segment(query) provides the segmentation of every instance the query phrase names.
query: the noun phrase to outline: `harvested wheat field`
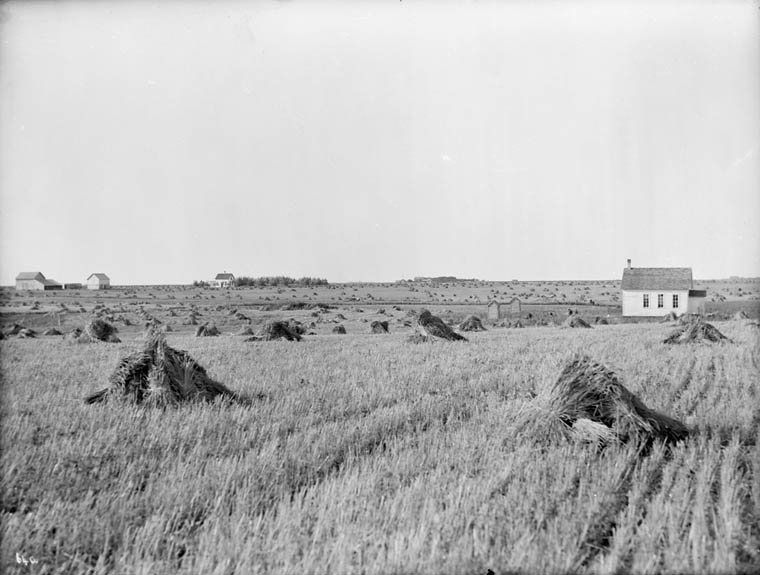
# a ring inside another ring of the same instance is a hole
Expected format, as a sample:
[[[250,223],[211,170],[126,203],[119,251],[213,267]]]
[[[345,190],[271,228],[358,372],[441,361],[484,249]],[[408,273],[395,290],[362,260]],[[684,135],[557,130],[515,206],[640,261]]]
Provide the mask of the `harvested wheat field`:
[[[346,309],[347,335],[333,336],[330,322],[297,345],[283,340],[251,345],[233,335],[242,324],[225,324],[228,336],[195,338],[193,330],[105,345],[71,345],[59,337],[2,340],[2,412],[0,432],[2,570],[16,570],[15,552],[34,556],[39,572],[60,573],[449,573],[712,573],[757,572],[760,513],[758,330],[741,321],[716,324],[733,345],[659,346],[671,327],[659,324],[612,324],[596,330],[565,330],[555,327],[496,328],[480,333],[467,345],[408,345],[416,327],[399,327],[381,338],[370,333],[361,311]],[[81,401],[108,383],[95,405]],[[203,310],[203,321],[220,321],[223,313]],[[384,306],[391,321],[407,314]],[[260,398],[249,402],[222,399],[230,395]]]

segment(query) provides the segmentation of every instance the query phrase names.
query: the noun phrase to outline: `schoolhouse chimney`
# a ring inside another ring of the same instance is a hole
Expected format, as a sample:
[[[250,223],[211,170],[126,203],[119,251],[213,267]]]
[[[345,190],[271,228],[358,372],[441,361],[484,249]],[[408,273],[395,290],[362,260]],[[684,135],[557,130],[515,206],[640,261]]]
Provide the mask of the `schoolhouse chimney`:
[[[631,259],[629,259],[631,258],[627,259],[627,268],[630,269],[631,269]]]

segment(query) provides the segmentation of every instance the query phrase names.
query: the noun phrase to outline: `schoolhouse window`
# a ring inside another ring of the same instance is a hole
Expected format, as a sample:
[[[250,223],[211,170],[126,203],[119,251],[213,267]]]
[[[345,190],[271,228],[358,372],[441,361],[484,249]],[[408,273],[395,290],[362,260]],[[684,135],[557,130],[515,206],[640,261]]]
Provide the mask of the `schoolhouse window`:
[[[674,308],[678,308],[679,306],[679,296],[676,294],[675,293],[672,297],[672,307]]]
[[[649,308],[650,303],[649,300],[649,294],[643,294],[643,307],[645,308]]]
[[[658,297],[658,303],[657,307],[659,308],[663,308],[664,306],[664,294],[658,294],[657,299]]]

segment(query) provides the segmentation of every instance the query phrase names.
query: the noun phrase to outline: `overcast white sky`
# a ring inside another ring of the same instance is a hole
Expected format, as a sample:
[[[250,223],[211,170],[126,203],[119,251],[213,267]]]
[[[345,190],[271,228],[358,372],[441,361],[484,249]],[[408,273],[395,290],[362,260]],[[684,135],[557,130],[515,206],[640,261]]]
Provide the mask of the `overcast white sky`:
[[[452,275],[490,279],[596,279],[620,277],[627,257],[640,266],[691,266],[696,278],[760,275],[760,12],[757,1],[713,2],[561,2],[321,1],[176,1],[8,2],[0,8],[0,284],[11,285],[17,272],[38,270],[61,282],[83,281],[91,272],[107,272],[115,284],[189,283],[227,269],[238,275],[320,276],[332,281],[388,281],[420,275]]]

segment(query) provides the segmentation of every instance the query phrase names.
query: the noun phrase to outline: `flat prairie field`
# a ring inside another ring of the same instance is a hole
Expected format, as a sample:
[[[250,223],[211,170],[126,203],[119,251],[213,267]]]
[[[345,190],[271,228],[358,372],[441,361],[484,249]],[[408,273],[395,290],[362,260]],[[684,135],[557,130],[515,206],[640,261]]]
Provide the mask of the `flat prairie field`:
[[[1,465],[2,572],[9,573],[241,574],[268,573],[462,574],[513,573],[760,573],[760,330],[750,321],[714,322],[732,342],[666,346],[661,342],[674,326],[659,323],[596,325],[592,330],[553,327],[495,328],[467,335],[470,341],[411,344],[403,332],[305,335],[302,342],[251,341],[229,334],[195,338],[191,333],[167,333],[168,345],[188,351],[215,379],[254,399],[250,407],[223,401],[157,409],[118,401],[86,406],[81,399],[104,386],[120,358],[140,348],[139,333],[124,335],[121,343],[72,343],[60,337],[2,340]],[[567,360],[580,351],[610,368],[647,405],[687,423],[693,431],[688,439],[670,448],[656,444],[646,455],[627,445],[596,446],[562,441],[553,444],[519,423],[533,402],[546,395]]]

